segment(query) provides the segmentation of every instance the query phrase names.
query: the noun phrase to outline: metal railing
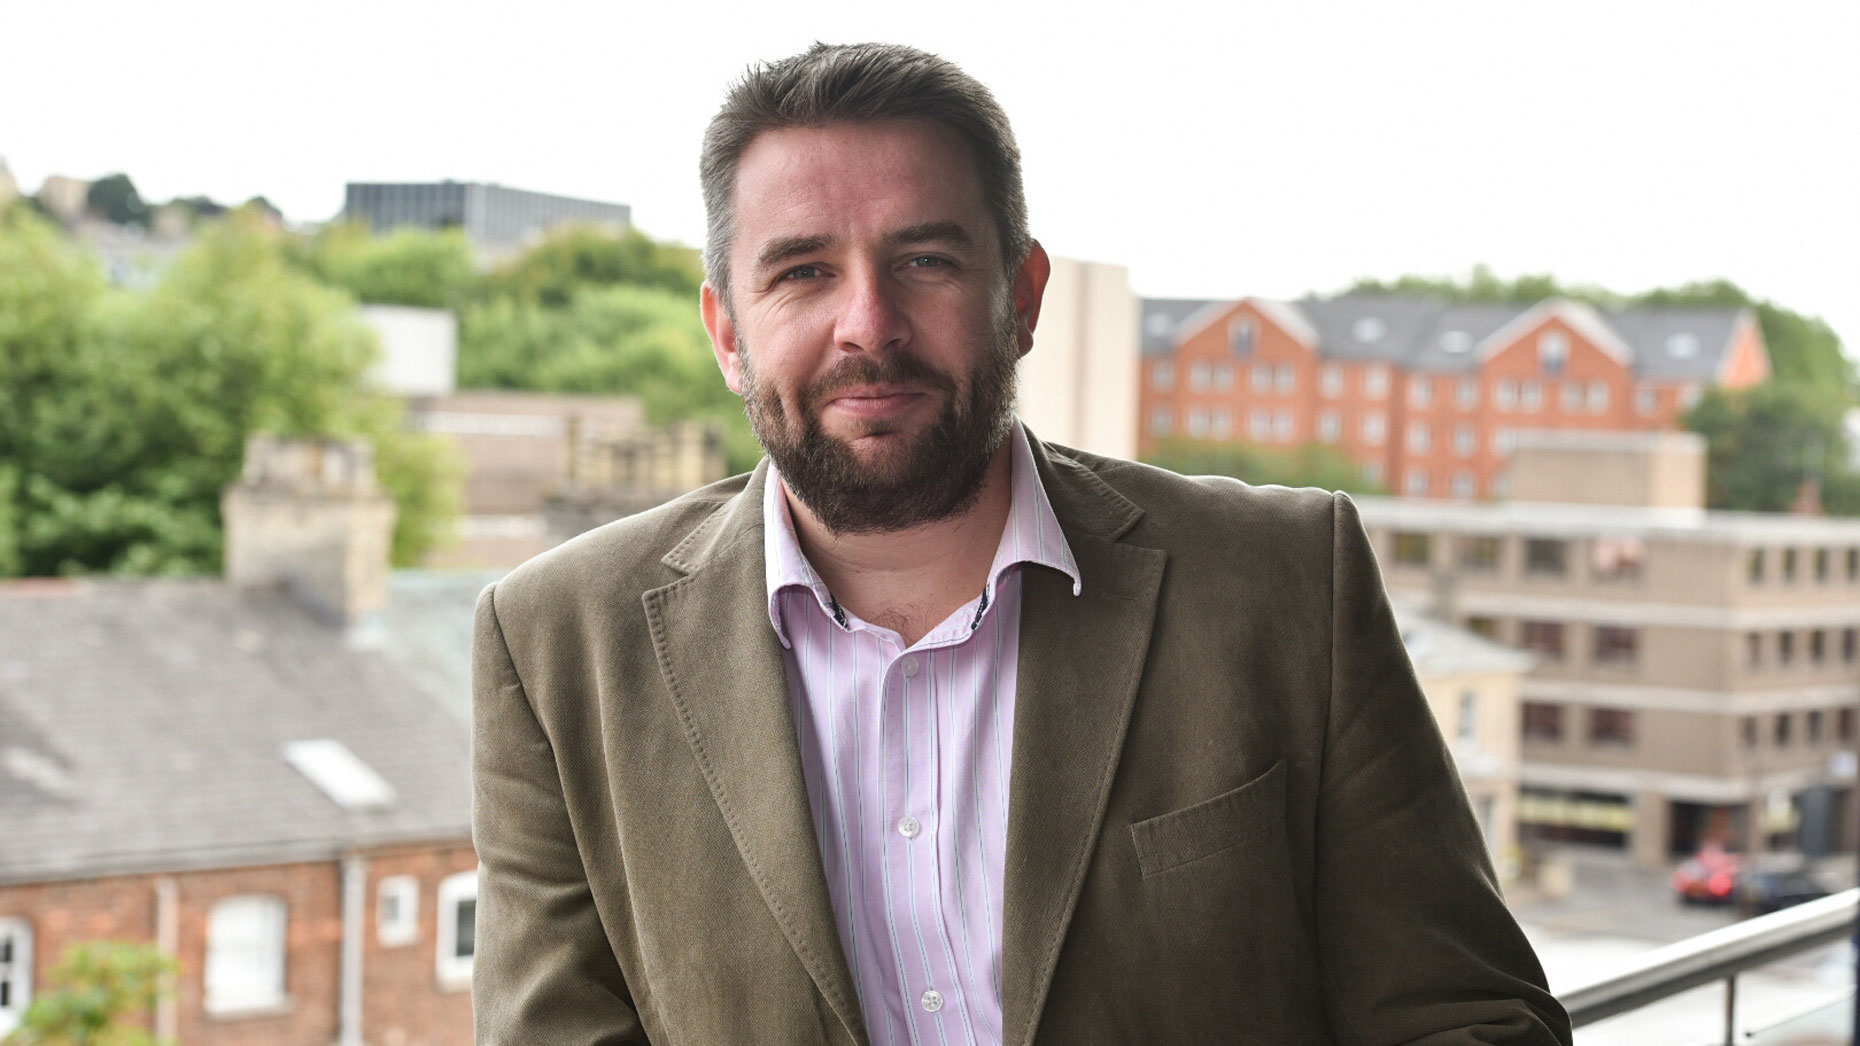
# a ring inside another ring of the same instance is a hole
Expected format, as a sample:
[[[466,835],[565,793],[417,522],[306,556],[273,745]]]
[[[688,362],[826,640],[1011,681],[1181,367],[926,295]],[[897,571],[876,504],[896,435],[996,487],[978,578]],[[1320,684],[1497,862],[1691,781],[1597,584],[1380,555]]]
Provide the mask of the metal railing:
[[[1733,1044],[1737,977],[1740,973],[1856,934],[1856,913],[1860,908],[1860,887],[1822,899],[1728,926],[1651,951],[1626,968],[1560,994],[1573,1025],[1579,1027],[1639,1008],[1695,987],[1721,980],[1726,983],[1724,1043]]]

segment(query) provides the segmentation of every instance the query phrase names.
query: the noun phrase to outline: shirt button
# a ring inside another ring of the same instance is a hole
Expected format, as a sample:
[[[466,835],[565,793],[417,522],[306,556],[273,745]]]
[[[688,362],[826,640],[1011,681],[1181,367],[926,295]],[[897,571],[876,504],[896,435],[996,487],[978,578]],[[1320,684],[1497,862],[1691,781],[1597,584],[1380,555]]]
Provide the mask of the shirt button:
[[[898,822],[897,828],[900,833],[907,838],[913,839],[919,835],[922,829],[921,821],[911,816],[906,816]]]
[[[916,675],[919,669],[919,663],[918,658],[914,655],[908,655],[901,659],[900,666],[903,675],[908,678]]]
[[[940,993],[933,989],[924,992],[919,1000],[925,1012],[936,1013],[943,1007],[944,1001]]]

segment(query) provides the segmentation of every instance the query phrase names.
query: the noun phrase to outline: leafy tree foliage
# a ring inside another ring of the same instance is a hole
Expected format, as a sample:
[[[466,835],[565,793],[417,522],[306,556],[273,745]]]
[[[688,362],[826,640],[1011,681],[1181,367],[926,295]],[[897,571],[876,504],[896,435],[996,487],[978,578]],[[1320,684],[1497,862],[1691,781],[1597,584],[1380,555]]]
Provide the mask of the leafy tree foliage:
[[[157,1046],[161,1043],[140,1026],[144,1016],[173,989],[168,985],[178,969],[174,960],[152,946],[125,942],[86,942],[70,947],[50,973],[48,987],[36,995],[15,1031],[4,1040],[5,1046]]]
[[[347,295],[321,285],[286,263],[276,234],[248,215],[210,228],[147,294],[107,291],[92,261],[78,256],[43,223],[16,210],[0,226],[0,386],[8,409],[0,420],[0,573],[36,575],[105,571],[128,574],[211,573],[222,564],[219,495],[240,471],[246,438],[254,432],[367,438],[375,442],[382,483],[401,500],[394,554],[407,563],[442,535],[450,517],[445,492],[449,466],[439,443],[401,431],[393,403],[366,393],[361,382],[376,350],[371,332],[354,316]]]
[[[490,298],[509,298],[552,306],[567,306],[583,287],[616,285],[655,288],[686,297],[695,313],[695,300],[703,275],[698,253],[690,248],[656,241],[635,229],[617,234],[593,227],[577,226],[557,232],[487,278],[481,295]]]
[[[293,252],[301,264],[324,281],[347,291],[361,302],[437,308],[461,305],[472,291],[477,278],[471,244],[458,229],[440,232],[407,228],[376,238],[364,224],[350,223],[328,227],[312,239],[295,245]]]
[[[150,211],[127,174],[117,173],[101,178],[91,184],[87,193],[86,204],[89,211],[116,224],[148,226]]]
[[[466,387],[523,389],[549,392],[639,396],[653,424],[686,419],[710,421],[723,432],[727,460],[733,471],[752,467],[761,454],[738,400],[721,379],[692,297],[645,286],[582,286],[561,308],[517,297],[498,298],[467,310],[460,320],[459,383]]]
[[[1805,480],[1819,485],[1825,507],[1840,515],[1860,514],[1860,481],[1846,467],[1848,445],[1840,422],[1845,406],[1839,393],[1798,383],[1772,381],[1742,391],[1710,390],[1685,417],[1687,427],[1707,438],[1707,500],[1710,507],[1763,511],[1784,511],[1795,501]]]
[[[1247,444],[1176,438],[1165,440],[1143,461],[1186,475],[1216,475],[1234,477],[1256,485],[1312,486],[1361,494],[1385,493],[1380,487],[1363,480],[1361,469],[1343,454],[1322,444],[1309,444],[1283,451]]]

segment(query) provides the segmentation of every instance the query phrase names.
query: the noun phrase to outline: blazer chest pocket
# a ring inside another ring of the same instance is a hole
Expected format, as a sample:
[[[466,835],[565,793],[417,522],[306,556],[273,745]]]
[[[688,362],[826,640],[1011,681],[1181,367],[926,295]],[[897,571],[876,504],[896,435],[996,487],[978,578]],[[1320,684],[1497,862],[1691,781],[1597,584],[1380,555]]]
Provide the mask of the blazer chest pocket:
[[[1282,759],[1258,777],[1230,791],[1187,807],[1129,825],[1142,876],[1148,877],[1234,847],[1268,831],[1281,822],[1284,815],[1285,769]]]

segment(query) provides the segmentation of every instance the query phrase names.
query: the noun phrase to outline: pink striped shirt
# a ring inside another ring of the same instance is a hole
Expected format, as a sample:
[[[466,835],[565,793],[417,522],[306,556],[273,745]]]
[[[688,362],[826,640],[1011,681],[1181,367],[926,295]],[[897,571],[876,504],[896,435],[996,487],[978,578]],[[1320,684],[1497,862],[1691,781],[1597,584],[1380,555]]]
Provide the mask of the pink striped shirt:
[[[983,591],[908,649],[893,630],[863,621],[838,605],[799,547],[779,477],[771,466],[764,501],[765,547],[771,622],[781,639],[807,789],[836,921],[874,1046],[999,1046],[1002,1020],[1000,969],[1005,835],[1017,666],[1022,563],[1063,571],[1080,591],[1078,569],[1038,477],[1024,431],[1017,420],[1011,434],[1011,509]]]

